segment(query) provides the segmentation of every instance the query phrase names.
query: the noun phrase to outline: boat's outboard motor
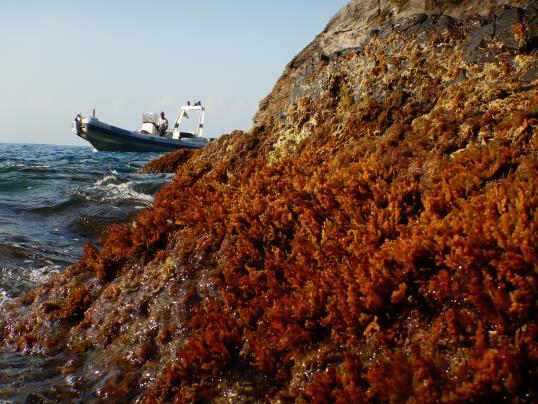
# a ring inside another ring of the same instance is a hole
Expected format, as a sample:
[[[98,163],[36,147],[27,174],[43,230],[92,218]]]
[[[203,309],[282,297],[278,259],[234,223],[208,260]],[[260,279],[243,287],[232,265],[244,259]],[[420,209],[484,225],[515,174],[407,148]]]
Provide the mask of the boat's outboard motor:
[[[77,114],[77,115],[73,122],[72,123],[72,129],[74,133],[78,136],[80,136],[81,130],[82,119],[80,114]]]

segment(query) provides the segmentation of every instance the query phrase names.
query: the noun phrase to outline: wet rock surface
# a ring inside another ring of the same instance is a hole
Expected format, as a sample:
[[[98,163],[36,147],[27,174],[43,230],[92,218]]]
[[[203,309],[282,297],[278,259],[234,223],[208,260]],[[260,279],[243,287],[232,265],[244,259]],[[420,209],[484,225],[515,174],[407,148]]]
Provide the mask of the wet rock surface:
[[[168,155],[149,169],[175,172],[175,180],[160,191],[153,206],[142,212],[133,224],[111,227],[101,250],[87,245],[83,259],[31,293],[10,304],[0,315],[0,341],[12,349],[64,355],[60,373],[76,378],[79,397],[86,400],[251,402],[256,401],[390,401],[450,402],[494,400],[537,401],[538,352],[536,314],[538,296],[537,253],[538,84],[536,80],[536,11],[531,2],[512,2],[511,7],[476,1],[353,1],[330,21],[323,33],[292,61],[270,95],[262,102],[251,132],[225,135],[198,152]]]

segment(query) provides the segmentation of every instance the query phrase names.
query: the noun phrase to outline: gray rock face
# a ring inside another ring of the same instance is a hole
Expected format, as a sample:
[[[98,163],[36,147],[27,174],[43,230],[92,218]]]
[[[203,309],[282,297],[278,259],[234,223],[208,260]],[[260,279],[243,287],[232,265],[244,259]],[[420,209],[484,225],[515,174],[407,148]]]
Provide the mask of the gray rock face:
[[[374,36],[382,40],[395,31],[412,40],[430,40],[434,33],[440,34],[449,26],[460,25],[466,27],[467,31],[461,33],[468,38],[466,63],[485,63],[495,61],[496,50],[503,48],[530,51],[535,48],[538,36],[538,18],[534,0],[516,0],[505,6],[503,1],[489,0],[444,1],[440,0],[353,0],[337,13],[319,35],[287,65],[283,74],[270,94],[260,102],[260,108],[254,119],[254,126],[261,126],[267,117],[281,114],[300,97],[308,94],[315,95],[326,83],[315,82],[308,79],[321,63],[346,54],[362,51]],[[536,78],[536,69],[525,74],[525,80],[529,82]],[[391,48],[384,53],[390,56]],[[475,27],[468,33],[469,26]]]
[[[346,48],[359,47],[367,41],[369,32],[377,26],[381,26],[388,23],[398,24],[398,20],[418,14],[441,14],[460,19],[466,19],[472,16],[480,16],[485,17],[493,13],[497,14],[507,1],[489,0],[469,0],[465,1],[451,0],[446,1],[440,0],[373,0],[367,1],[353,0],[331,19],[324,31],[313,41],[318,43],[322,52],[330,54]],[[507,27],[510,22],[516,23],[519,12],[512,12],[507,14],[500,23]],[[533,1],[518,0],[509,2],[512,7],[526,8],[534,5]]]

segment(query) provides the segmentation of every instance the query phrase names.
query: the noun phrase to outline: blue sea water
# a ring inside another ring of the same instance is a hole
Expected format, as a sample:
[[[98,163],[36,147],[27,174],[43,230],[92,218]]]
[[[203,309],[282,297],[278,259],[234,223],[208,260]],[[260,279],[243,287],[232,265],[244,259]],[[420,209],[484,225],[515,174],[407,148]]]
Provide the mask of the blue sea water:
[[[137,174],[137,169],[150,160],[158,157],[158,153],[116,153],[94,152],[88,147],[17,144],[0,144],[0,313],[6,303],[41,283],[79,258],[86,242],[98,243],[100,237],[110,224],[130,221],[142,209],[150,204],[159,188],[171,179],[171,175]],[[11,397],[16,403],[21,397],[41,391],[48,382],[43,370],[51,366],[51,359],[41,359],[0,350],[0,402]]]

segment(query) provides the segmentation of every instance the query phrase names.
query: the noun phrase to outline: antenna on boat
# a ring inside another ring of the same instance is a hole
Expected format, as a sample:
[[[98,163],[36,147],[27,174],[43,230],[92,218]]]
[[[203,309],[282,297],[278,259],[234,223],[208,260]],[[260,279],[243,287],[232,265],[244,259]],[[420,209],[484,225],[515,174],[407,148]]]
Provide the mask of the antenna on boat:
[[[96,115],[95,108],[93,110],[93,117],[94,119]]]

